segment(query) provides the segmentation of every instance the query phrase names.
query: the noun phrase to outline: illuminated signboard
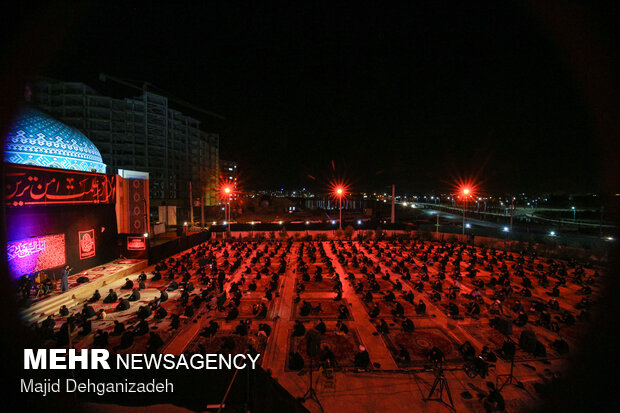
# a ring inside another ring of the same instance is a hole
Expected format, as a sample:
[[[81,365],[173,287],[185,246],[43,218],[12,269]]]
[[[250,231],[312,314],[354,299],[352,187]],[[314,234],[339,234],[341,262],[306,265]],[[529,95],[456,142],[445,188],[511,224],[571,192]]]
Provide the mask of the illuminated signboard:
[[[80,259],[84,259],[89,258],[94,256],[96,252],[94,230],[93,229],[86,231],[79,231],[79,247]]]
[[[127,250],[142,251],[146,249],[145,237],[127,237]]]
[[[40,271],[61,266],[66,263],[65,252],[65,241],[64,234],[57,234],[26,239],[7,243],[7,259],[9,268],[9,272],[13,277],[18,278],[25,274],[31,274]]]

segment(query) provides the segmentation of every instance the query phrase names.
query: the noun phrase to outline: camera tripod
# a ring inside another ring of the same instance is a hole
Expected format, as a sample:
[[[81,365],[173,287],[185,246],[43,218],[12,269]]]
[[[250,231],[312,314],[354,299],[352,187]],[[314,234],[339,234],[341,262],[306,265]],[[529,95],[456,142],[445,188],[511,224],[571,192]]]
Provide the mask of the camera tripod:
[[[444,404],[449,408],[454,411],[456,411],[453,402],[447,379],[444,374],[443,368],[441,364],[434,364],[435,379],[428,395],[423,401],[438,401]],[[443,394],[444,388],[448,397],[449,404],[443,400]],[[437,389],[438,394],[435,398],[433,395]]]
[[[303,396],[297,399],[302,403],[310,399],[316,402],[320,409],[322,413],[324,410],[318,398],[318,396],[313,386],[313,372],[312,357],[309,357],[310,361],[309,366],[309,374],[310,382],[309,387],[306,392]]]
[[[505,374],[497,375],[498,380],[501,377],[506,377],[506,379],[502,385],[499,388],[500,392],[507,384],[512,384],[522,389],[524,388],[524,386],[522,382],[521,382],[515,377],[514,372],[514,363],[515,355],[514,353],[510,359],[510,370],[509,374]]]

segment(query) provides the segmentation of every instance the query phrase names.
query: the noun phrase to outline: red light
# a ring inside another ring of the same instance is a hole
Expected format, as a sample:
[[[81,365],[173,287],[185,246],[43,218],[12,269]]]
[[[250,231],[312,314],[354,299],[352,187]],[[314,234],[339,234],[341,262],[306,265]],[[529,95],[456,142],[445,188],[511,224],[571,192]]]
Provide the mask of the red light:
[[[229,186],[225,186],[227,187],[224,187],[224,191],[227,195],[228,194],[232,191],[230,187]]]
[[[343,191],[343,190],[340,186],[336,191],[338,195],[342,195]]]
[[[468,195],[470,193],[470,189],[468,188],[464,188],[462,192],[463,192],[464,195]]]

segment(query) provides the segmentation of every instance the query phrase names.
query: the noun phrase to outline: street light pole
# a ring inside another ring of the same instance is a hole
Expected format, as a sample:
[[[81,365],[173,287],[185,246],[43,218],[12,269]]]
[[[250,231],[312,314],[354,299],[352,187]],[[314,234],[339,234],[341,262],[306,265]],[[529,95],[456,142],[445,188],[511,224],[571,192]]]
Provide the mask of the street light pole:
[[[342,195],[340,195],[339,200],[339,227],[341,231],[342,229]]]

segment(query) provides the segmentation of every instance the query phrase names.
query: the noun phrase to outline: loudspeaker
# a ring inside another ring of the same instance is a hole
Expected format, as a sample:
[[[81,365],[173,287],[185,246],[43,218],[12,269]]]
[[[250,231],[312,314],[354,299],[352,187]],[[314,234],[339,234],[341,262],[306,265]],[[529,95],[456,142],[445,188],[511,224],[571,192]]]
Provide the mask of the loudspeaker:
[[[507,318],[499,317],[498,317],[494,319],[495,328],[501,333],[506,336],[510,336],[512,333],[512,320]]]
[[[312,328],[307,331],[305,336],[306,342],[306,352],[309,357],[316,357],[320,354],[321,334],[318,330]]]

